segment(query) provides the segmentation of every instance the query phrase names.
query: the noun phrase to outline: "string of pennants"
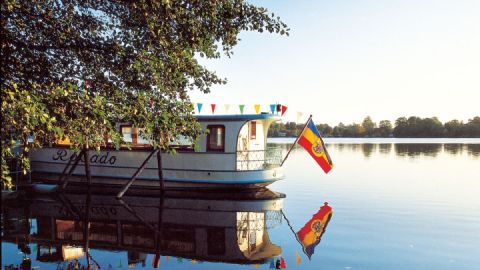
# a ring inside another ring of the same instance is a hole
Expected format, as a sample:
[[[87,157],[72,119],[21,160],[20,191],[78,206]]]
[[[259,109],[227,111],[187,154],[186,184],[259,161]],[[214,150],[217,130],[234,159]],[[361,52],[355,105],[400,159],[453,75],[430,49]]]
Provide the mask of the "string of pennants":
[[[287,106],[280,104],[270,104],[268,108],[268,113],[284,115],[288,108]],[[196,103],[192,102],[194,109],[200,114],[204,108],[204,103],[199,103],[201,102]],[[252,108],[253,108],[256,114],[264,113],[266,112],[261,109],[264,109],[261,104],[254,104]],[[247,108],[245,104],[238,104],[238,111],[236,111],[243,115],[247,109],[248,111],[248,106]],[[231,108],[233,112],[232,104],[223,104],[223,106],[224,112],[228,114]],[[217,108],[217,104],[210,104],[211,113],[214,114]]]
[[[223,113],[227,114],[232,113],[237,113],[244,114],[249,112],[253,110],[256,114],[265,113],[278,114],[283,117],[287,111],[288,107],[282,104],[275,104],[264,105],[258,104],[253,104],[248,105],[244,104],[238,104],[237,107],[232,104],[223,104]],[[208,104],[191,102],[194,109],[195,113],[200,114],[203,112],[214,114],[218,112],[220,104],[211,103],[209,109],[203,108],[209,105]],[[305,114],[299,111],[296,111],[296,122],[300,122],[300,121]],[[264,110],[267,109],[267,111]]]

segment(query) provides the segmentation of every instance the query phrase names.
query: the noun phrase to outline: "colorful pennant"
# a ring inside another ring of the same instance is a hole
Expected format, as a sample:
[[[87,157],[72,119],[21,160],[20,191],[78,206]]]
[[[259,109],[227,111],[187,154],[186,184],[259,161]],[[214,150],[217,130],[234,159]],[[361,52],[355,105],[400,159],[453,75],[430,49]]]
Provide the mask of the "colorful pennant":
[[[270,104],[270,109],[272,114],[274,114],[275,113],[276,105],[277,104]]]
[[[203,103],[197,103],[197,108],[199,113],[200,113],[203,105]]]
[[[297,121],[295,122],[300,122],[300,120],[303,115],[303,113],[302,112],[298,112],[297,110],[297,120],[296,118]]]
[[[215,110],[216,104],[211,104],[212,114],[214,114]]]
[[[244,104],[240,104],[239,106],[240,112],[242,115],[244,113],[244,109],[245,105]]]
[[[156,254],[155,254],[152,261],[152,266],[153,268],[157,268],[159,267],[160,259],[161,256]]]
[[[260,105],[259,104],[255,104],[254,106],[256,114],[259,114],[260,110]]]
[[[285,113],[287,109],[287,107],[283,105],[281,105],[281,115],[282,117]]]
[[[225,113],[228,114],[229,108],[230,108],[230,104],[224,104]]]
[[[296,266],[297,264],[298,266],[301,262],[301,258],[297,250],[295,257]]]

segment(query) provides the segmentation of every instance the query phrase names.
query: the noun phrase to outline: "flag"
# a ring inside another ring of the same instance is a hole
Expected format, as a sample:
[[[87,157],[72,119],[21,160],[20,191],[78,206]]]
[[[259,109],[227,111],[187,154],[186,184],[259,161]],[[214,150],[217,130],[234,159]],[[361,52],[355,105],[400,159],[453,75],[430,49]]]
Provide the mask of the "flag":
[[[315,248],[320,242],[323,234],[329,221],[332,214],[332,209],[326,201],[323,206],[319,210],[316,214],[314,214],[310,220],[295,234],[302,245],[304,252],[310,260]]]
[[[287,106],[281,105],[281,115],[282,117],[285,113],[287,109]]]
[[[212,113],[213,115],[216,107],[216,104],[211,104]]]
[[[203,103],[197,103],[197,108],[199,113],[200,113],[203,105]]]
[[[325,145],[321,137],[320,133],[311,119],[309,119],[305,128],[303,132],[300,134],[298,142],[303,148],[305,148],[325,172],[327,173],[333,168],[333,164],[329,155],[325,147]]]

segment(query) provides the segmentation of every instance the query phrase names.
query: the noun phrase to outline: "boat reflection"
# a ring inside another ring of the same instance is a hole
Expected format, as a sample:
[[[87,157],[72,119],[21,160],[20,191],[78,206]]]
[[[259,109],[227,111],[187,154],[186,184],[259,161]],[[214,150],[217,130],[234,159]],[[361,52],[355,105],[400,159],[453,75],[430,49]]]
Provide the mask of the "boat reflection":
[[[119,201],[113,195],[63,193],[52,195],[44,195],[4,204],[2,211],[4,221],[3,240],[26,247],[31,243],[37,243],[36,261],[56,263],[68,261],[75,264],[75,260],[85,258],[88,266],[96,263],[89,250],[127,251],[129,267],[138,264],[145,265],[148,254],[154,254],[153,263],[161,256],[173,256],[192,260],[244,264],[261,264],[282,253],[281,248],[270,241],[267,230],[280,224],[282,220],[281,212],[285,195],[265,189],[232,193],[182,192],[166,192],[163,197],[128,196]],[[32,230],[31,222],[36,222],[36,230]]]

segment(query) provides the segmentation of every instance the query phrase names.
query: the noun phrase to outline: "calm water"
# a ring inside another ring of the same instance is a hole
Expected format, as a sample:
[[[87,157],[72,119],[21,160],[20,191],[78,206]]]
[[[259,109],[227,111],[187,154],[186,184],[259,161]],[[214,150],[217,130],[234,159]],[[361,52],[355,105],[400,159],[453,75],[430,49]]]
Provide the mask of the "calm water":
[[[272,258],[284,258],[288,269],[480,269],[480,142],[476,140],[460,140],[330,139],[327,146],[336,167],[326,176],[303,149],[295,148],[284,166],[286,178],[270,186],[268,190],[256,193],[210,194],[199,196],[192,194],[171,194],[164,200],[142,196],[125,198],[123,204],[106,195],[69,194],[55,197],[47,196],[31,197],[19,203],[4,206],[2,216],[3,235],[2,250],[2,267],[9,264],[19,265],[24,258],[30,258],[32,267],[39,269],[68,269],[68,264],[77,258],[81,265],[87,265],[83,222],[89,219],[89,260],[97,262],[102,269],[151,269],[155,259],[155,250],[160,250],[159,269],[269,269]],[[309,261],[295,235],[325,203],[333,207],[333,215]],[[287,148],[292,139],[274,139],[275,146]]]

